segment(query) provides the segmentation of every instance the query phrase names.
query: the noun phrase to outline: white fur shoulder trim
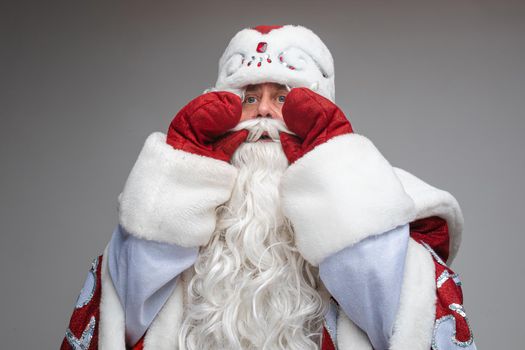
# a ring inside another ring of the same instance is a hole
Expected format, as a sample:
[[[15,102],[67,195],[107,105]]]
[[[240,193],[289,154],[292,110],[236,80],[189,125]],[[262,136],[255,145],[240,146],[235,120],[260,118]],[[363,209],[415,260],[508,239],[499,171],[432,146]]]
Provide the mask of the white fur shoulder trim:
[[[283,211],[293,224],[296,235],[296,244],[307,261],[316,266],[326,257],[371,235],[380,234],[401,225],[412,221],[415,216],[415,207],[413,201],[405,191],[393,168],[367,137],[353,133],[337,136],[318,146],[291,165],[284,173],[281,184]]]
[[[416,207],[416,216],[415,220],[432,216],[438,216],[446,220],[449,229],[450,243],[449,256],[446,264],[450,265],[457,253],[461,242],[464,220],[460,207],[456,199],[450,193],[432,186],[408,172],[399,168],[394,168],[395,172],[402,183],[406,191],[410,196],[414,202]]]
[[[123,191],[119,197],[119,221],[126,231],[140,238],[178,244],[187,247],[205,245],[215,228],[216,218],[215,209],[229,199],[237,174],[237,169],[232,165],[224,161],[198,155],[175,149],[166,142],[166,134],[155,132],[148,137],[128,178]]]

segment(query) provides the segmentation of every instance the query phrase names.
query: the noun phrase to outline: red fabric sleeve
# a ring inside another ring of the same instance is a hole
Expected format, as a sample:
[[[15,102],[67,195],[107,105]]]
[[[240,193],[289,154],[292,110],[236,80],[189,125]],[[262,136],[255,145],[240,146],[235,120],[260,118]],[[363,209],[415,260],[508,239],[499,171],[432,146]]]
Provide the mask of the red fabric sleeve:
[[[410,224],[410,236],[419,243],[423,242],[429,245],[439,256],[443,261],[447,261],[449,254],[449,246],[450,242],[447,221],[437,216],[433,216],[413,221]]]
[[[336,347],[335,347],[333,342],[327,329],[323,326],[322,342],[321,346],[321,350],[336,350]]]
[[[134,346],[132,349],[133,350],[143,350],[144,346],[144,341],[145,335],[143,336],[139,340]]]
[[[432,341],[435,342],[437,336],[436,332],[440,324],[450,319],[454,320],[454,328],[453,332],[450,336],[452,343],[462,347],[466,347],[473,343],[473,334],[465,311],[463,307],[463,295],[461,282],[458,275],[446,265],[446,261],[449,255],[449,238],[448,227],[446,221],[436,216],[422,219],[410,223],[410,233],[411,237],[424,246],[432,256],[435,267],[436,289],[436,310],[434,332]]]

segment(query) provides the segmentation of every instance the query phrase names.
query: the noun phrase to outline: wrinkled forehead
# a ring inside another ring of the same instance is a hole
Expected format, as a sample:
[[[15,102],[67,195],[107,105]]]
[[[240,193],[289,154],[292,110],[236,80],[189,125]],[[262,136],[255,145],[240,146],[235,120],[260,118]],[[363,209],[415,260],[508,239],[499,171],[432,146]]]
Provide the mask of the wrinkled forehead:
[[[265,83],[251,84],[248,85],[243,88],[245,92],[260,92],[264,90],[275,91],[286,91],[286,93],[289,89],[286,85],[272,82],[263,82]]]

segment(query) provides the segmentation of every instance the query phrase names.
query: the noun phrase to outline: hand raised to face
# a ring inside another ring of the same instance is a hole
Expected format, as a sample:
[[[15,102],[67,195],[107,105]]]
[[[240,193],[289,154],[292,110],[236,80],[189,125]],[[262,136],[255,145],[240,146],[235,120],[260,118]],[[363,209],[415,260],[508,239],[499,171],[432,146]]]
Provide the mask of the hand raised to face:
[[[331,101],[307,88],[294,88],[288,94],[282,109],[283,118],[286,126],[297,135],[282,133],[280,135],[281,144],[290,164],[296,161],[317,146],[336,136],[354,132],[353,131],[351,124],[339,107]]]
[[[241,130],[233,132],[227,132],[240,122],[242,110],[242,105],[240,97],[233,93],[222,91],[217,91],[200,95],[191,101],[179,111],[170,124],[166,142],[176,149],[229,162],[234,152],[246,139],[248,135],[248,130]]]

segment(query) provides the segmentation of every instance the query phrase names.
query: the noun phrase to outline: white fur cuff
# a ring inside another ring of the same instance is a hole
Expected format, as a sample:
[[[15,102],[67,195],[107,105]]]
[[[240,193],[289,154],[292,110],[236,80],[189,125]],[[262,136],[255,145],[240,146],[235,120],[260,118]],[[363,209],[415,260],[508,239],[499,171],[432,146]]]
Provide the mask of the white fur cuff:
[[[415,203],[417,215],[414,220],[434,216],[438,216],[446,220],[448,227],[450,240],[449,249],[449,256],[447,260],[447,265],[451,264],[459,249],[461,242],[464,220],[460,207],[457,201],[449,192],[442,190],[430,185],[412,174],[402,169],[394,167],[396,174],[402,183],[405,190]]]
[[[215,228],[216,220],[215,208],[229,200],[237,174],[237,168],[226,162],[175,149],[166,142],[166,134],[156,132],[149,136],[128,178],[123,191],[119,196],[119,223],[131,234],[146,239],[178,244],[187,247],[203,245],[207,243]]]
[[[281,184],[281,193],[284,213],[292,222],[296,236],[296,244],[307,261],[316,266],[326,257],[371,235],[379,234],[411,221],[415,216],[415,204],[406,192],[391,166],[368,138],[354,133],[337,136],[320,145],[291,165],[284,174]]]

